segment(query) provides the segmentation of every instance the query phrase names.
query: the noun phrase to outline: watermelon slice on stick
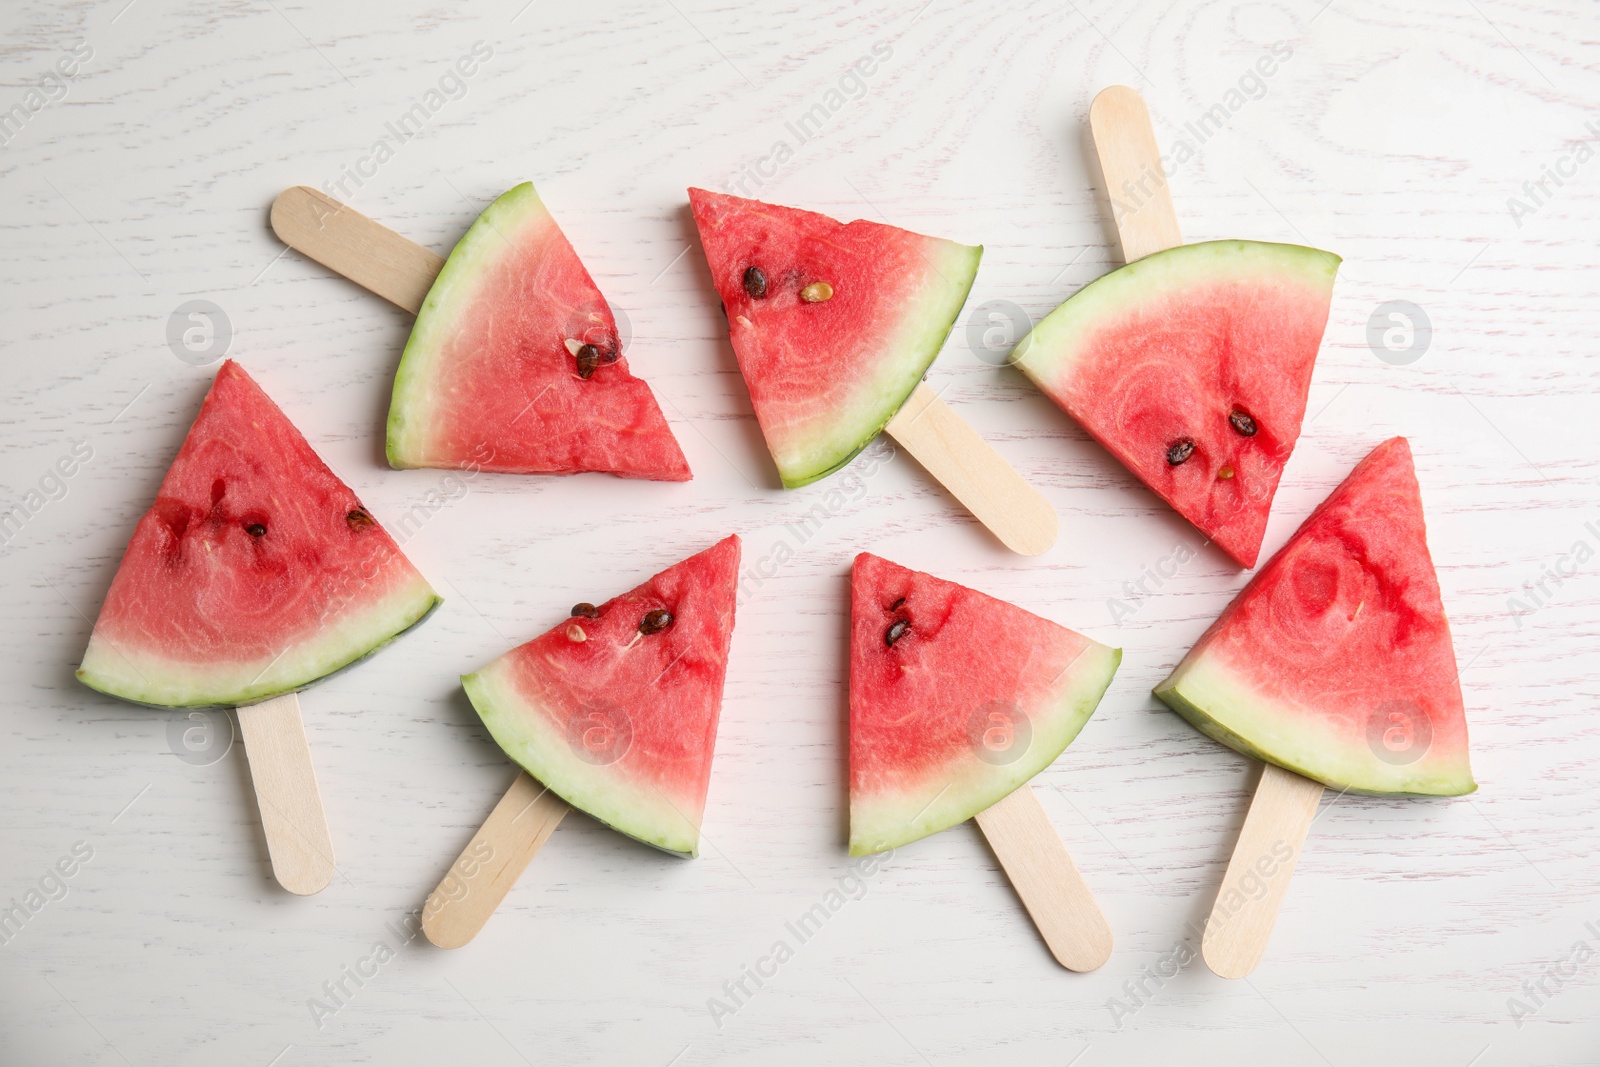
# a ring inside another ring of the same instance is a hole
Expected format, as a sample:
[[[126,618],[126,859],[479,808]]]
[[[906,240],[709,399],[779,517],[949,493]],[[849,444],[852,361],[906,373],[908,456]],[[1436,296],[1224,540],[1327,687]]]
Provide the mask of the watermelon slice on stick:
[[[418,316],[397,372],[388,421],[386,453],[393,468],[466,468],[495,472],[561,474],[592,471],[642,479],[686,481],[692,474],[647,384],[630,374],[612,312],[530,182],[510,189],[483,212],[446,260],[313,189],[296,186],[279,195],[272,209],[272,226],[283,242]]]
[[[785,488],[802,487],[843,467],[879,433],[885,430],[1008,547],[1026,556],[1043,553],[1056,541],[1058,521],[1051,505],[921,381],[957,318],[977,271],[982,249],[869,221],[840,222],[817,213],[691,188],[691,208],[756,416]]]
[[[297,895],[325,888],[334,871],[333,852],[295,692],[369,655],[428,616],[440,599],[346,485],[325,465],[283,413],[236,362],[222,366],[151,507],[138,523],[94,626],[78,677],[93,689],[157,708],[236,705],[275,878]]]
[[[1182,244],[1144,102],[1133,90],[1115,86],[1098,94],[1090,118],[1127,264],[1083,288],[1038,324],[1012,353],[1016,364],[1100,443],[1243,567],[1255,566],[1279,478],[1301,431],[1312,370],[1325,328],[1339,256],[1303,246],[1237,240]]]
[[[494,739],[526,773],[521,773],[423,907],[423,931],[436,946],[453,949],[471,941],[572,805],[631,837],[675,855],[696,856],[735,615],[740,540],[735,535],[663,571],[631,591],[599,605],[580,603],[555,627],[462,679],[466,692]]]
[[[1428,547],[1418,487],[1408,442],[1398,436],[1378,446],[1313,513],[1278,554],[1262,568],[1155,693],[1204,733],[1251,757],[1268,761],[1222,884],[1201,948],[1208,966],[1223,977],[1243,977],[1259,962],[1324,785],[1345,792],[1381,795],[1461,795],[1474,791],[1463,703],[1451,636]]]
[[[857,856],[896,848],[974,817],[1055,958],[1068,969],[1087,972],[1109,958],[1112,941],[1105,919],[1032,790],[1030,779],[1057,758],[1093,713],[1120,663],[1121,653],[1017,606],[864,552],[856,557],[852,575],[850,698],[850,851]]]

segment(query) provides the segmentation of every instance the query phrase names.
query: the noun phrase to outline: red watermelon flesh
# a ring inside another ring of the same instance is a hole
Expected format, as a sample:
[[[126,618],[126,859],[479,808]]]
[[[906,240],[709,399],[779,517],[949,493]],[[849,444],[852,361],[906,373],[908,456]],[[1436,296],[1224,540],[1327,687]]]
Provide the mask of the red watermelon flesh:
[[[696,856],[734,621],[740,542],[736,534],[662,572],[631,591],[598,606],[579,604],[570,618],[463,679],[465,690],[492,735],[512,759],[569,803],[615,829],[666,851]]]
[[[1399,436],[1379,445],[1311,515],[1286,545],[1263,567],[1155,693],[1206,734],[1250,756],[1282,766],[1335,788],[1371,794],[1465,794],[1476,789],[1470,769],[1467,728],[1451,636],[1427,542],[1420,496],[1408,442]]]
[[[424,618],[440,599],[348,487],[323,463],[296,428],[237,363],[224,362],[151,507],[138,522],[93,629],[78,677],[91,687],[124,699],[156,706],[240,705],[297,690],[369,654]]]
[[[850,698],[850,851],[856,856],[896,847],[954,825],[988,808],[1050,764],[1077,735],[1098,704],[1120,663],[1121,652],[1006,602],[864,552],[856,557],[852,575]]]
[[[591,471],[656,480],[687,481],[692,473],[647,384],[630,374],[612,311],[530,182],[507,191],[483,212],[457,245],[426,297],[397,371],[387,428],[387,455],[393,468],[466,468],[499,472],[564,474]]]
[[[1046,317],[1016,348],[1016,364],[1108,450],[1243,567],[1255,566],[1279,478],[1300,434],[1312,371],[1326,324],[1339,257],[1313,248],[1243,241],[1217,241],[1184,245],[1145,257],[1091,283]]]
[[[785,487],[801,487],[843,466],[884,428],[913,390],[944,343],[974,279],[982,249],[870,221],[839,222],[822,214],[691,188],[688,194],[713,280],[728,321],[730,339],[756,415]]]

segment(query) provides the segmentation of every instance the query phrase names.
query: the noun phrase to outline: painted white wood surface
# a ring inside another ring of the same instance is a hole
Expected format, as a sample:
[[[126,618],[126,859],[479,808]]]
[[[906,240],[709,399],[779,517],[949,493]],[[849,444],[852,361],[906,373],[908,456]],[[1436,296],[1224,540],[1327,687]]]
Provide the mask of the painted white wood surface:
[[[1599,726],[1600,680],[1600,311],[1599,53],[1593,4],[1498,0],[1123,4],[720,4],[696,0],[347,4],[22,1],[0,9],[0,107],[44,105],[0,145],[0,504],[20,503],[61,457],[92,454],[0,550],[5,711],[0,728],[0,902],[65,886],[0,947],[0,1064],[40,1064],[996,1063],[1585,1064],[1600,1057]],[[1192,954],[1254,782],[1250,763],[1201,737],[1147,694],[1245,579],[1014,372],[977,357],[959,326],[929,382],[1055,502],[1061,541],[1032,561],[1004,551],[903,456],[785,494],[762,447],[687,220],[686,185],[720,186],[788,140],[793,155],[745,191],[846,216],[873,217],[988,247],[970,307],[1004,299],[1036,318],[1116,261],[1084,122],[1094,91],[1124,81],[1147,95],[1162,144],[1172,148],[1278,41],[1291,54],[1171,178],[1184,236],[1309,240],[1346,256],[1305,433],[1280,492],[1267,539],[1274,548],[1371,445],[1394,432],[1411,436],[1464,676],[1480,792],[1467,800],[1324,800],[1265,961],[1247,983],[1215,979]],[[170,313],[192,298],[224,308],[240,358],[391,530],[415,514],[405,548],[448,600],[422,631],[302,699],[340,866],[329,890],[301,900],[273,885],[239,745],[214,764],[173,754],[187,722],[97,696],[71,677],[124,542],[194,413],[213,370],[177,360],[165,339]],[[480,40],[493,55],[348,200],[443,254],[490,197],[531,177],[633,333],[629,359],[660,396],[697,476],[687,485],[388,472],[381,461],[381,416],[410,317],[277,244],[266,211],[283,187],[337,181]],[[899,850],[804,945],[785,927],[846,878],[843,722],[847,563],[863,547],[981,588],[1126,648],[1123,671],[1079,740],[1035,784],[1117,935],[1113,959],[1090,976],[1056,967],[971,825]],[[742,600],[700,860],[665,858],[579,816],[567,820],[476,942],[447,954],[417,938],[386,954],[513,776],[453,679],[550,624],[574,601],[609,596],[735,529],[753,567],[785,545],[794,555]],[[1420,304],[1435,330],[1420,361],[1392,366],[1368,348],[1367,318],[1390,299]],[[707,1008],[783,939],[796,951],[731,1017]],[[1130,585],[1182,545],[1199,552],[1149,597]],[[317,1021],[307,1003],[343,979],[346,1004]],[[58,86],[49,73],[82,40],[93,55]],[[803,145],[787,127],[818,103],[828,115]],[[1562,567],[1527,615],[1507,602]],[[795,524],[818,504],[830,517],[806,540]],[[1522,185],[1563,174],[1535,206]],[[870,78],[847,74],[882,41]]]

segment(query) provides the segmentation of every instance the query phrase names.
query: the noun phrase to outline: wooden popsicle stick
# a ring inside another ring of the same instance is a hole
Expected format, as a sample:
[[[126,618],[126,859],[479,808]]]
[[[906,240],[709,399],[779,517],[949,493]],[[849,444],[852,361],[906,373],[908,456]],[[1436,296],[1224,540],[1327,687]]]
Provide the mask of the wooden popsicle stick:
[[[409,312],[416,315],[445,260],[428,250],[323,193],[304,185],[287,189],[274,201],[270,217],[273,231],[286,244]]]
[[[423,910],[422,928],[429,941],[441,948],[458,948],[470,942],[486,923],[515,882],[570,809],[567,804],[527,774],[521,772],[436,889],[429,895]]]
[[[1058,536],[1058,518],[1051,504],[995,451],[993,447],[953,411],[926,383],[920,383],[885,428],[915,459],[1009,549],[1030,557],[1048,551]]]
[[[1248,975],[1261,959],[1324,786],[1269,763],[1265,767],[1203,936],[1202,955],[1210,969],[1222,977],[1236,978]],[[1097,95],[1090,109],[1091,131],[1112,202],[1120,242],[1127,262],[1183,243],[1146,105],[1135,89],[1113,85]]]
[[[922,382],[885,429],[1010,549],[1024,555],[1038,555],[1052,546],[1058,533],[1057,516],[1048,501],[1030,485],[988,444],[931,391]],[[270,215],[273,229],[283,242],[415,315],[445,260],[315,189],[301,186],[285,190],[275,201]]]
[[[1090,113],[1091,130],[1111,204],[1125,263],[1183,243],[1147,107],[1141,95],[1127,86],[1112,86],[1101,91],[1092,102]]]
[[[1112,933],[1099,907],[1029,783],[1025,783],[1002,800],[974,817],[1054,957],[1063,967],[1076,972],[1092,971],[1106,962],[1112,951]]]
[[[319,892],[330,883],[336,866],[328,823],[316,779],[297,697],[293,692],[257,704],[238,707],[237,713],[273,871],[278,884],[293,894],[310,895]]]
[[[1202,955],[1209,969],[1223,978],[1242,978],[1250,974],[1261,960],[1324,787],[1320,784],[1272,764],[1266,763],[1203,934]]]

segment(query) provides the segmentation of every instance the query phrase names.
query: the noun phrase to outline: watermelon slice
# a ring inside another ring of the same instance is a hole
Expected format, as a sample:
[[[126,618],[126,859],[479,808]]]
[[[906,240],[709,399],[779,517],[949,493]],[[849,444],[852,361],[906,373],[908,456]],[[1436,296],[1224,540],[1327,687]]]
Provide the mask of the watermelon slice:
[[[1279,478],[1300,434],[1312,371],[1327,320],[1339,257],[1311,247],[1228,240],[1183,245],[1147,256],[1089,284],[1045,318],[1016,348],[1015,362],[1048,395],[1134,473],[1242,566],[1255,566]]]
[[[846,224],[817,213],[691,188],[688,195],[712,276],[729,324],[730,338],[760,426],[786,488],[802,487],[844,466],[878,434],[905,402],[943,345],[973,283],[982,249],[859,219]]]
[[[656,480],[685,481],[691,478],[689,467],[647,384],[630,374],[612,312],[530,182],[504,193],[480,215],[453,251],[424,300],[396,375],[387,427],[387,456],[393,468],[466,468],[499,472],[563,474],[592,471]]]
[[[114,696],[152,706],[242,705],[301,689],[368,655],[425,618],[441,600],[346,485],[323,463],[295,427],[237,363],[224,362],[150,508],[139,521],[96,621],[78,676],[86,685]]]
[[[1408,442],[1398,436],[1377,447],[1316,510],[1225,610],[1155,694],[1207,735],[1249,756],[1271,762],[1335,788],[1361,793],[1458,795],[1473,792],[1466,725],[1453,645],[1425,535],[1424,517]]]
[[[1050,764],[1077,735],[1099,703],[1120,663],[1122,653],[1006,602],[864,552],[855,558],[852,576],[850,695],[850,854],[861,855],[896,847],[953,826],[992,806]]]
[[[632,591],[599,606],[577,604],[570,618],[462,680],[468,695],[493,737],[512,759],[564,800],[617,830],[663,850],[686,856],[698,855],[699,830],[709,779],[735,612],[740,540],[736,534],[660,573]]]

